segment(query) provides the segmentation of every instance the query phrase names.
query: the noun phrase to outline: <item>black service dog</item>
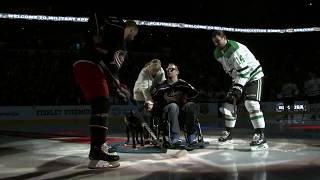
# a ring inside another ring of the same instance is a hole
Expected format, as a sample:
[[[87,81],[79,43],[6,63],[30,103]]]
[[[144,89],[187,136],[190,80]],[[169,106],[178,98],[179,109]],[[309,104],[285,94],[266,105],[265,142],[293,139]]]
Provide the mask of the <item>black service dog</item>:
[[[145,123],[142,118],[138,118],[137,114],[132,110],[130,110],[130,111],[125,117],[126,132],[127,136],[127,140],[126,144],[129,144],[130,140],[130,134],[131,132],[132,140],[132,144],[133,148],[136,148],[136,141],[142,146],[144,146],[144,138],[143,136],[144,132],[144,128],[143,124]],[[139,135],[140,137],[140,142],[139,139]]]

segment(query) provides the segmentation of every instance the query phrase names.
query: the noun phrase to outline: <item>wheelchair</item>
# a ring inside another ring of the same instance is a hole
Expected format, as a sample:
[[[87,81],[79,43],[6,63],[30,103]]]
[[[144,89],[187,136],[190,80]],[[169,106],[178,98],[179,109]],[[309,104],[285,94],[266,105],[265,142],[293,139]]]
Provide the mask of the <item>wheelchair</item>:
[[[157,138],[157,143],[154,145],[159,146],[161,146],[159,147],[168,149],[172,146],[171,139],[170,128],[170,123],[167,118],[167,113],[163,113],[163,108],[153,109],[151,120],[150,118],[150,126]],[[200,120],[198,116],[195,121],[196,132],[197,140],[198,143],[204,143],[204,140],[203,135],[201,129]],[[179,119],[180,131],[184,131],[183,132],[185,138],[186,143],[187,141],[187,132],[186,125],[183,121],[182,123]]]

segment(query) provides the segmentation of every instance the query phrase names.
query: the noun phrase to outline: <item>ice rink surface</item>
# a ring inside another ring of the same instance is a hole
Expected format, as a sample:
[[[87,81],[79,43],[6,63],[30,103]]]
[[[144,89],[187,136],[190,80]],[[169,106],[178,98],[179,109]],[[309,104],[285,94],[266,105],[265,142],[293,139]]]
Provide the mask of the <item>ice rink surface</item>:
[[[304,179],[313,180],[320,179],[320,145],[319,141],[311,140],[278,138],[268,139],[269,150],[263,151],[251,152],[249,149],[250,138],[234,138],[234,144],[222,147],[217,144],[217,136],[206,135],[204,140],[210,143],[205,149],[198,149],[193,151],[177,150],[169,150],[166,152],[161,152],[153,147],[147,146],[143,148],[139,147],[135,150],[130,149],[126,152],[119,153],[121,158],[121,166],[113,169],[95,170],[91,170],[87,168],[89,160],[87,156],[89,149],[88,138],[84,137],[68,137],[42,138],[9,136],[3,135],[0,138],[0,179],[117,179],[121,180],[128,179],[175,179],[194,179],[198,180],[207,179],[225,179],[232,180],[243,179],[258,180],[273,179],[277,180],[286,179]],[[126,139],[123,137],[112,137],[108,140],[114,144],[123,143]]]

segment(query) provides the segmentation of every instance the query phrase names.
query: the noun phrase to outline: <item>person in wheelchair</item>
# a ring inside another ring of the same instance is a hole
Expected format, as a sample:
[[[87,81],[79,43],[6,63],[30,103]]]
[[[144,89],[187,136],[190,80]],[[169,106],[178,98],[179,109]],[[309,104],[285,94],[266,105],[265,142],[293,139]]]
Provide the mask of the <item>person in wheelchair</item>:
[[[180,130],[184,130],[186,133],[186,142],[189,144],[194,144],[198,142],[198,124],[199,108],[193,101],[197,97],[199,93],[195,88],[185,81],[178,78],[179,72],[177,65],[170,63],[166,69],[167,80],[162,81],[151,88],[151,93],[154,103],[153,112],[156,114],[161,115],[164,119],[168,121],[169,127],[169,140],[172,146],[180,145],[182,141],[180,137]]]

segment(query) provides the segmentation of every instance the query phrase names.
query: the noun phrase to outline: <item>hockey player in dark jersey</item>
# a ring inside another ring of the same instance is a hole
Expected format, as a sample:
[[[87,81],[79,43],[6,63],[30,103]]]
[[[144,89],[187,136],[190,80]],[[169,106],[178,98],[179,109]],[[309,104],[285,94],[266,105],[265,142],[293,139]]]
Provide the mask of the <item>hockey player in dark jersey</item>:
[[[138,32],[138,27],[134,21],[129,21],[123,22],[123,20],[113,17],[105,17],[94,12],[89,18],[88,26],[89,30],[87,45],[84,48],[77,61],[73,65],[73,69],[76,81],[77,81],[86,99],[91,106],[91,110],[92,110],[89,127],[90,129],[91,143],[89,155],[90,162],[88,168],[117,167],[120,165],[118,161],[120,159],[116,151],[105,143],[108,120],[108,114],[110,106],[108,96],[109,98],[109,87],[110,83],[116,83],[108,81],[105,72],[112,72],[113,76],[117,77],[118,72],[126,58],[126,54],[125,43],[134,39],[134,38]],[[121,92],[125,92],[125,86],[119,86],[122,88]],[[117,78],[116,82],[120,84],[120,82]]]
[[[199,114],[199,109],[197,105],[192,101],[198,95],[198,91],[195,88],[185,81],[178,78],[179,71],[177,65],[170,63],[166,69],[167,79],[159,83],[151,88],[151,94],[155,103],[154,106],[154,111],[159,111],[166,116],[167,119],[170,124],[170,140],[173,147],[179,147],[182,141],[180,138],[180,131],[181,125],[186,126],[187,138],[187,143],[192,144],[197,143],[197,137],[196,133],[197,129],[196,124],[197,118]]]

